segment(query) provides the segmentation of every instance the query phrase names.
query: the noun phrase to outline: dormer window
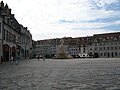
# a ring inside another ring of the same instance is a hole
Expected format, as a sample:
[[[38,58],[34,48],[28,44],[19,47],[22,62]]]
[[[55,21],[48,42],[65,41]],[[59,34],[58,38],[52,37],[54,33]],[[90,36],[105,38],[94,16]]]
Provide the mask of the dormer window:
[[[97,39],[95,39],[94,42],[97,42]]]
[[[103,41],[106,41],[105,37],[104,39],[103,37]]]
[[[109,37],[106,38],[109,39]]]
[[[117,40],[116,36],[114,39],[115,40]]]

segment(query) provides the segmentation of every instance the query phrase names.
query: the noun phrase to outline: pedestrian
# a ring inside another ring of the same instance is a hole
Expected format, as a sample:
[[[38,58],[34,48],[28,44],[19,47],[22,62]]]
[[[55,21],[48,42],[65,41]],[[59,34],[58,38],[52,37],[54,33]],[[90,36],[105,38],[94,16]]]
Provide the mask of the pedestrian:
[[[40,57],[38,54],[38,60],[39,62]]]
[[[14,57],[13,59],[13,55],[12,57],[11,55],[10,62],[13,63]]]
[[[3,61],[3,56],[1,56],[1,64]]]
[[[19,57],[17,56],[16,56],[15,63],[17,66],[19,64],[18,59],[19,61]]]
[[[43,56],[43,61],[45,61],[45,56]]]

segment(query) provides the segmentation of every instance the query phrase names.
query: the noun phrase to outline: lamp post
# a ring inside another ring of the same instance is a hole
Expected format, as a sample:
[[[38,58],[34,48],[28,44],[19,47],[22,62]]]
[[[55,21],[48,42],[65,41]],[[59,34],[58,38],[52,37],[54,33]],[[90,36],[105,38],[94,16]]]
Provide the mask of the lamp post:
[[[25,46],[25,60],[26,58],[26,44]]]
[[[18,42],[16,40],[16,55],[17,57],[18,47]]]
[[[20,48],[18,44],[20,43],[17,41],[16,42],[16,56],[19,56],[20,50]]]
[[[1,60],[2,58],[2,39],[0,39],[0,63],[3,61]]]

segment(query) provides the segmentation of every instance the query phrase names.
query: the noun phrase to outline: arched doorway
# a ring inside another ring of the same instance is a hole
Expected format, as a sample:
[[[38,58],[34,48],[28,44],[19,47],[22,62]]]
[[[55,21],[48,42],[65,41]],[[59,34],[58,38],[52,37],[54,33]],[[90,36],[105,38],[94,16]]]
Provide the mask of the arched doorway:
[[[94,58],[98,58],[98,53],[94,53]]]
[[[21,53],[20,49],[21,51],[21,46],[19,45],[17,45],[16,50],[16,56],[20,57],[20,51]]]
[[[112,57],[114,57],[114,53],[112,51],[111,56]]]
[[[110,57],[110,53],[108,51],[108,59]]]
[[[3,61],[9,61],[9,49],[10,49],[9,45],[5,44],[3,46]]]
[[[16,50],[14,45],[11,50],[11,56],[15,57],[15,54]]]
[[[20,55],[21,59],[24,59],[25,55],[24,57],[24,50],[21,46]]]
[[[26,55],[27,53],[26,58],[30,57],[29,56],[29,50],[27,50]]]

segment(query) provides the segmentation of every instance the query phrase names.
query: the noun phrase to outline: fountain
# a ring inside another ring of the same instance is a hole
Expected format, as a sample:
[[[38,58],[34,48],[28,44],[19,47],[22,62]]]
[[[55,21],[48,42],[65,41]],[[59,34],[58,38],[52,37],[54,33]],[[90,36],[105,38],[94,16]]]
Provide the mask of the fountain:
[[[60,44],[58,50],[59,51],[55,54],[54,58],[59,59],[69,59],[73,57],[69,54],[70,53],[65,52],[64,47],[64,40],[62,39],[60,40]]]

